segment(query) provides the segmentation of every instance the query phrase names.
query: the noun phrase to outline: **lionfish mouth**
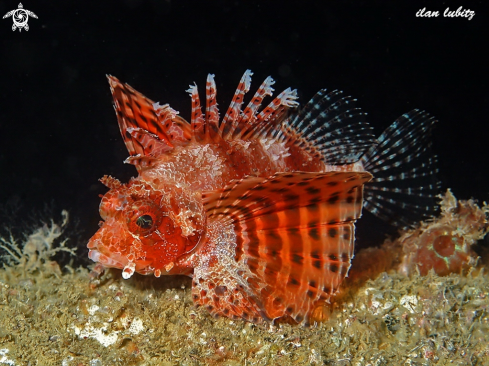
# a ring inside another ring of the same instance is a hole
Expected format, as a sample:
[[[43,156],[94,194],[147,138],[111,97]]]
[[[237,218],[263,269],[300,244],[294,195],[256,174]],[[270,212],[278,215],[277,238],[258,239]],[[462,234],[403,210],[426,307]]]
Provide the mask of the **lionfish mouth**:
[[[90,249],[88,255],[91,260],[97,263],[99,263],[108,268],[124,268],[125,264],[122,263],[124,262],[119,261],[107,256],[98,250],[96,249]]]
[[[124,279],[130,278],[136,271],[141,274],[146,275],[154,273],[157,274],[161,274],[161,271],[155,271],[147,262],[141,261],[137,261],[138,263],[131,261],[125,256],[114,253],[110,253],[110,256],[104,253],[104,247],[103,242],[99,239],[92,239],[88,245],[89,250],[88,257],[93,261],[101,265],[106,268],[114,268],[123,270],[122,275]]]

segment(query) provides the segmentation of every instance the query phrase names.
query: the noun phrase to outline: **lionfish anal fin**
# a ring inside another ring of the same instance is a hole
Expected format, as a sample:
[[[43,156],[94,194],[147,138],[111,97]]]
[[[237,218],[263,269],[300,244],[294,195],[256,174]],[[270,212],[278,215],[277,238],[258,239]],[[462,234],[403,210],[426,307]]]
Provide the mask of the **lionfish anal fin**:
[[[266,319],[274,319],[287,314],[298,322],[308,324],[315,308],[329,299],[336,291],[349,270],[354,247],[354,222],[361,216],[363,187],[372,177],[368,172],[340,172],[318,173],[295,172],[276,174],[268,178],[250,177],[232,183],[222,190],[203,194],[203,200],[209,220],[226,218],[232,220],[236,236],[236,246],[235,261],[237,266],[245,264],[247,271],[228,271],[237,276],[241,276],[247,285],[238,291],[246,291],[248,297],[254,299],[258,309],[255,314],[246,313],[245,319],[253,321],[257,314]],[[221,309],[214,309],[215,313],[229,316],[230,309],[223,305]],[[218,297],[227,294],[207,294]]]

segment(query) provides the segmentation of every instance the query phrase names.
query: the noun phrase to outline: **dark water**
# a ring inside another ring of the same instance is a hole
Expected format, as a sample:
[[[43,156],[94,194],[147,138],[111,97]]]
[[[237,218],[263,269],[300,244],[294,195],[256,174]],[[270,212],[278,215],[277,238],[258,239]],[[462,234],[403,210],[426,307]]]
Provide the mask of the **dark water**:
[[[473,196],[482,200],[489,200],[487,188],[488,169],[484,162],[488,108],[486,38],[487,12],[480,1],[469,7],[477,13],[471,21],[464,18],[416,18],[416,12],[425,6],[443,12],[446,7],[456,9],[461,4],[429,4],[417,1],[405,5],[371,1],[347,1],[340,5],[322,1],[187,1],[127,0],[75,5],[69,2],[27,1],[22,4],[37,15],[38,19],[29,18],[29,31],[11,31],[12,18],[0,21],[0,176],[0,204],[18,201],[25,207],[39,209],[52,199],[59,208],[69,209],[85,231],[80,242],[84,242],[97,229],[99,197],[106,189],[96,180],[105,174],[111,174],[124,181],[137,173],[133,167],[121,164],[128,154],[119,133],[105,74],[114,75],[161,103],[169,103],[187,119],[190,114],[190,104],[186,89],[194,81],[203,88],[207,73],[215,73],[221,110],[226,107],[243,72],[248,68],[254,71],[255,88],[269,74],[276,79],[276,92],[289,86],[297,89],[303,103],[321,88],[339,88],[356,97],[378,134],[400,115],[414,108],[426,109],[440,120],[434,136],[434,149],[439,158],[440,180],[462,200]],[[4,14],[18,6],[16,1],[0,1],[0,13]]]

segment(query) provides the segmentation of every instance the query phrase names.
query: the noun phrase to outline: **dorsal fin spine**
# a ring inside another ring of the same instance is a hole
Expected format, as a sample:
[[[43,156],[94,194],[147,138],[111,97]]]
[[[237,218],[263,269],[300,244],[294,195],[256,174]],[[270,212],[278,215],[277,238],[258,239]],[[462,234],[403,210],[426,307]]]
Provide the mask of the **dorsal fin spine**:
[[[240,138],[254,126],[256,119],[256,114],[264,99],[267,95],[272,97],[274,90],[271,86],[276,82],[269,75],[261,85],[255,94],[252,98],[240,117],[238,123],[242,124],[243,128],[236,134],[235,138]]]
[[[246,139],[266,137],[277,134],[281,129],[278,125],[282,122],[287,113],[287,109],[298,107],[296,90],[288,88],[281,93],[262,111],[257,115],[259,109],[265,96],[271,96],[274,90],[272,86],[275,81],[270,77],[266,78],[243,111],[242,108],[244,95],[250,90],[252,71],[246,70],[239,83],[229,107],[221,122],[219,116],[216,100],[216,86],[213,73],[208,75],[206,85],[206,112],[205,119],[202,114],[197,85],[190,85],[187,91],[191,95],[192,105],[191,130],[195,136],[191,138],[199,140],[199,136],[206,141],[214,141],[219,137],[225,140]]]
[[[206,85],[206,114],[205,121],[206,123],[205,128],[205,132],[206,140],[213,140],[218,133],[219,127],[219,112],[216,99],[216,94],[217,94],[215,81],[214,78],[214,74],[208,74]]]
[[[192,138],[194,141],[197,137],[201,137],[205,132],[205,123],[201,108],[200,98],[199,98],[197,85],[194,82],[194,85],[190,85],[187,91],[190,95],[191,99],[191,106],[192,110],[191,115],[191,120]]]
[[[126,129],[126,133],[130,134],[134,140],[140,144],[143,149],[143,154],[146,155],[156,156],[159,154],[172,150],[172,147],[168,145],[163,141],[161,140],[155,135],[141,128],[133,127],[129,127]]]
[[[253,74],[250,70],[246,70],[241,79],[239,83],[229,107],[221,123],[220,128],[221,136],[225,139],[229,139],[229,136],[232,136],[235,129],[240,118],[241,111],[241,107],[243,103],[244,95],[249,91],[251,83],[251,77]]]
[[[256,134],[261,135],[265,130],[268,134],[272,129],[268,127],[275,127],[282,122],[286,114],[288,108],[294,107],[294,108],[298,106],[297,97],[297,91],[287,88],[276,97],[263,111],[259,113],[253,125],[247,132],[243,134],[243,138],[249,138]]]

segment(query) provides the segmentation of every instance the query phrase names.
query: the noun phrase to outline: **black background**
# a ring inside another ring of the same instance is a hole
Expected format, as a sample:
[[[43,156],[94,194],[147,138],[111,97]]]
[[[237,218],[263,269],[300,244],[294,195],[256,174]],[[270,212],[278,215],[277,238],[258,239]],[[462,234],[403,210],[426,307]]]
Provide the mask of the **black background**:
[[[458,198],[476,198],[489,201],[488,175],[488,34],[488,12],[484,2],[400,1],[209,1],[131,0],[94,2],[39,1],[25,0],[22,5],[39,17],[29,20],[29,31],[11,31],[12,18],[0,20],[0,206],[19,201],[29,211],[53,200],[58,208],[68,208],[84,230],[81,243],[97,230],[99,195],[107,190],[96,180],[107,173],[125,181],[136,172],[133,166],[121,164],[128,154],[120,135],[105,74],[114,75],[156,101],[169,104],[186,118],[190,117],[190,100],[185,90],[194,80],[203,90],[207,73],[215,73],[221,110],[226,108],[242,74],[248,68],[254,72],[252,91],[269,75],[274,76],[276,93],[289,86],[297,89],[303,104],[320,88],[341,89],[356,98],[378,134],[400,115],[414,108],[425,109],[439,119],[434,138],[434,150],[439,158],[440,179],[444,188],[450,187]],[[475,11],[475,18],[443,18],[442,13],[448,6],[453,11],[460,6]],[[416,12],[423,7],[441,12],[439,18],[416,18]],[[0,1],[0,15],[18,7],[18,0]]]

